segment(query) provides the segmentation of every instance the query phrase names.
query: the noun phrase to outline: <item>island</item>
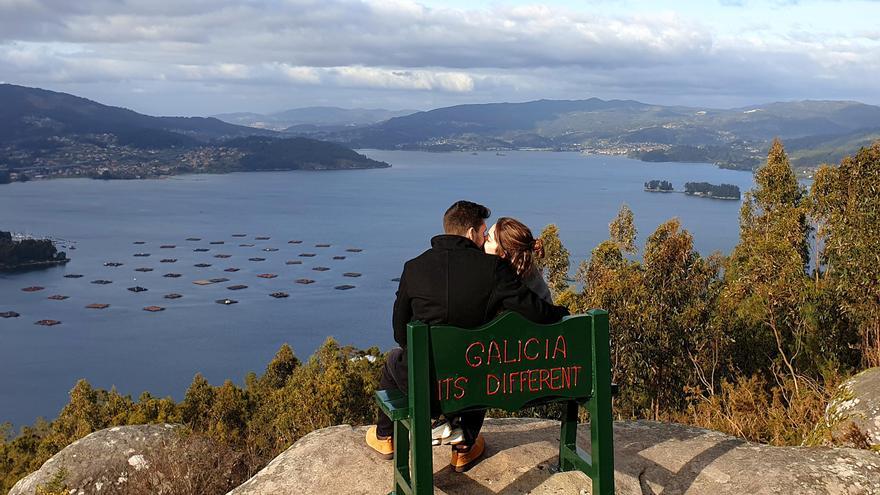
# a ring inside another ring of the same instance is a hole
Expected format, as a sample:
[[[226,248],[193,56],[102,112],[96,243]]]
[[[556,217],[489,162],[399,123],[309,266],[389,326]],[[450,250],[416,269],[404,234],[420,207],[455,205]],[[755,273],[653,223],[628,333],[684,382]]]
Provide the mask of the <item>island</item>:
[[[652,180],[644,183],[644,190],[650,192],[673,192],[673,187],[670,181],[661,180]]]
[[[729,184],[714,185],[706,182],[687,182],[685,185],[685,194],[702,197],[706,197],[714,199],[729,200],[741,200],[741,195],[740,190],[738,186]]]
[[[69,261],[65,252],[59,252],[52,241],[47,239],[34,239],[30,238],[14,239],[10,232],[0,231],[0,271],[11,271],[50,267],[64,264]]]

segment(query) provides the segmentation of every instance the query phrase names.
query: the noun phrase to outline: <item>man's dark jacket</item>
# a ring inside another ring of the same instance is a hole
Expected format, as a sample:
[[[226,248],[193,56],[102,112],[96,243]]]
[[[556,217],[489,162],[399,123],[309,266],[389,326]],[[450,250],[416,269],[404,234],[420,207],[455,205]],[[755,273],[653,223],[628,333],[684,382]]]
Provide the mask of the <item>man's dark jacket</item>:
[[[462,328],[475,328],[492,320],[502,310],[514,311],[537,323],[554,323],[569,313],[565,308],[548,304],[524,285],[508,262],[499,257],[487,254],[468,238],[455,235],[438,235],[431,240],[432,247],[419,256],[406,263],[401,278],[393,313],[394,338],[402,347],[406,347],[406,327],[409,322],[418,320],[428,324],[447,324]]]

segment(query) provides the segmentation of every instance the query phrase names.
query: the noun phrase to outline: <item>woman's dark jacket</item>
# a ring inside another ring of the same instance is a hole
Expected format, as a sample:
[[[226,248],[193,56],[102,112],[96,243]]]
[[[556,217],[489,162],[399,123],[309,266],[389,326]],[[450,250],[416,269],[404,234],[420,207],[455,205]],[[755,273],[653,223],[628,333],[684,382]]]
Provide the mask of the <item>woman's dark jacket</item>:
[[[462,328],[475,328],[491,321],[502,310],[514,311],[537,323],[554,323],[569,313],[566,308],[547,303],[524,285],[508,262],[499,257],[487,254],[469,239],[455,235],[440,235],[432,238],[430,249],[406,263],[401,277],[393,312],[393,326],[395,339],[402,347],[406,347],[406,327],[409,322],[418,320],[428,324],[447,324]]]

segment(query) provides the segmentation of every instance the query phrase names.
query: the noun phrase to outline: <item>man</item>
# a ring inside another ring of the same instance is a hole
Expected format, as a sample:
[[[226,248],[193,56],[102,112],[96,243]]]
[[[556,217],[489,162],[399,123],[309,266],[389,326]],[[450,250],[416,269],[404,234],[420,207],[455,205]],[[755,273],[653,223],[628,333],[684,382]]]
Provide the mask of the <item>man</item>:
[[[537,323],[553,323],[569,313],[565,308],[551,305],[527,288],[516,275],[512,267],[502,258],[484,253],[482,248],[486,233],[486,220],[491,212],[484,206],[468,201],[457,201],[446,211],[443,220],[445,234],[432,237],[430,249],[406,263],[400,281],[393,312],[393,326],[395,341],[402,346],[389,352],[378,388],[408,391],[407,380],[406,326],[409,322],[418,320],[431,325],[446,324],[462,328],[476,328],[490,321],[502,310],[512,310]],[[485,414],[485,410],[462,413],[459,425],[463,431],[464,442],[453,446],[451,465],[457,471],[462,473],[474,465],[484,452],[485,442],[479,433]],[[393,422],[380,412],[377,424],[368,431],[366,441],[369,446],[390,460],[393,455]]]

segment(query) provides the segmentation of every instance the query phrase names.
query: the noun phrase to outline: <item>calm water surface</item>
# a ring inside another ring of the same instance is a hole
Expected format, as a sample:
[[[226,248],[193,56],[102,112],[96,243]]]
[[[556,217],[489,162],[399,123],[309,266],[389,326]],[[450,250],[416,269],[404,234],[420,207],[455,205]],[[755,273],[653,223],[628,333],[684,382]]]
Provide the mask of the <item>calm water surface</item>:
[[[0,229],[68,239],[76,247],[67,266],[34,272],[0,275],[0,312],[14,310],[22,317],[0,321],[0,422],[31,423],[37,416],[56,417],[76,379],[136,396],[143,391],[180,398],[196,372],[201,372],[215,385],[228,377],[240,383],[248,371],[261,372],[282,343],[290,343],[300,358],[305,358],[329,336],[359,347],[391,347],[390,311],[402,262],[427,248],[431,236],[440,232],[442,214],[451,202],[464,198],[484,202],[496,216],[516,216],[537,231],[555,222],[576,266],[607,234],[607,226],[623,202],[634,210],[641,243],[661,222],[677,216],[694,235],[697,249],[706,254],[716,249],[727,253],[737,243],[739,203],[642,191],[645,180],[668,179],[680,190],[686,180],[737,184],[744,192],[753,186],[752,175],[701,164],[649,164],[622,158],[539,152],[481,153],[438,153],[366,151],[367,156],[394,164],[392,169],[330,172],[291,172],[185,176],[159,180],[126,181],[58,180],[0,186]],[[230,281],[199,287],[193,280],[226,277]],[[33,325],[38,319],[59,319],[63,324],[51,327]],[[166,311],[152,314],[141,309],[151,304],[165,307]],[[240,302],[227,307],[213,302],[226,296]],[[92,302],[112,305],[103,311],[83,307]],[[275,300],[268,293],[285,290],[291,297]],[[28,294],[20,289],[36,284],[46,289]],[[294,283],[299,277],[316,280],[310,286]],[[178,300],[163,299],[171,291],[184,295]],[[231,292],[228,285],[245,284],[249,288]],[[125,263],[115,268],[102,266],[107,260]],[[64,301],[47,300],[53,294],[70,296]],[[362,272],[361,278],[343,277],[343,272]],[[111,285],[90,284],[95,279],[113,280]],[[144,286],[148,292],[132,293],[126,288]],[[333,290],[341,284],[355,285],[350,291]],[[261,273],[278,274],[274,279],[258,278]],[[82,279],[63,278],[64,274],[83,274]],[[163,278],[169,272],[181,273],[181,278]],[[149,274],[135,271],[138,267],[154,268]],[[162,258],[177,258],[177,263],[159,263]],[[311,270],[318,265],[331,268],[324,272]]]

